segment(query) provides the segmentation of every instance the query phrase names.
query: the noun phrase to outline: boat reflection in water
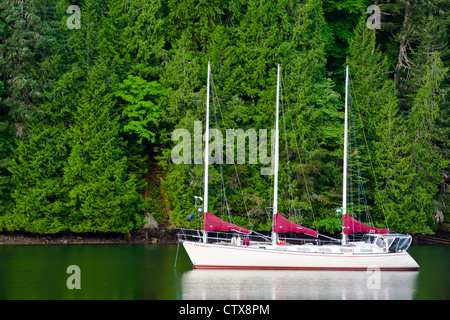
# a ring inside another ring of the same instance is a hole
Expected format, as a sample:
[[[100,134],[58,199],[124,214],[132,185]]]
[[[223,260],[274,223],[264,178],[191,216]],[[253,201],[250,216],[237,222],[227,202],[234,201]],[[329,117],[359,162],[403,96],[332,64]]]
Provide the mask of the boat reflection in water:
[[[195,269],[182,274],[182,299],[262,299],[267,300],[312,299],[339,300],[343,299],[388,300],[392,299],[401,300],[412,300],[418,271],[379,271],[370,269],[366,271],[303,271],[271,270],[205,270]]]

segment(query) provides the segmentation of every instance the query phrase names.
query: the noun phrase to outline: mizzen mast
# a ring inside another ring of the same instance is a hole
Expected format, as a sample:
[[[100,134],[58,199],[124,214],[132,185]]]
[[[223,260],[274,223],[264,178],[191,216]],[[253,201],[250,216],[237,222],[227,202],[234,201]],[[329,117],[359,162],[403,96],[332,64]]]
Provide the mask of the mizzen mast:
[[[277,238],[277,234],[274,228],[275,224],[276,215],[278,212],[278,178],[279,156],[279,107],[280,85],[280,66],[278,63],[277,74],[277,80],[276,103],[275,126],[275,135],[274,158],[274,189],[273,206],[272,229],[272,244],[276,246]]]

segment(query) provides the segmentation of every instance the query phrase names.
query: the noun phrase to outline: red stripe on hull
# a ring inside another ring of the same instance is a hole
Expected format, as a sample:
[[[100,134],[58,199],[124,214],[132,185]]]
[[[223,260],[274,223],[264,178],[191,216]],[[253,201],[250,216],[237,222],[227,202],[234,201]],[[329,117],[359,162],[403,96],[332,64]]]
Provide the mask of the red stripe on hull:
[[[222,269],[245,270],[325,270],[348,271],[365,271],[369,268],[350,268],[328,267],[294,267],[260,266],[227,266],[205,265],[194,265],[195,268],[200,269]],[[380,268],[381,271],[418,271],[420,268]]]

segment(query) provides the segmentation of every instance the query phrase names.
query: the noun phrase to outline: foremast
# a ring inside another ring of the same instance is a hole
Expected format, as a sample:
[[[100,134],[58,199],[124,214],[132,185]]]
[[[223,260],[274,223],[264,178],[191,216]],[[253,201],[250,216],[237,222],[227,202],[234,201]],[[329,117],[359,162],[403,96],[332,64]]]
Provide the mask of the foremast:
[[[348,96],[349,82],[348,65],[346,66],[345,89],[345,108],[344,131],[344,143],[343,166],[343,178],[342,201],[342,217],[344,217],[346,213],[347,203],[347,169],[348,139]],[[342,236],[341,245],[345,245],[347,241],[346,236],[344,232],[344,223],[342,226]]]

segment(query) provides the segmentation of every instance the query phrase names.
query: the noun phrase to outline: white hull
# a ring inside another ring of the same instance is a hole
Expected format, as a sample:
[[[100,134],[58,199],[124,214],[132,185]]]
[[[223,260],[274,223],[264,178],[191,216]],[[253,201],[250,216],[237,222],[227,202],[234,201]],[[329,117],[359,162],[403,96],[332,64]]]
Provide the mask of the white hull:
[[[264,269],[303,270],[365,270],[372,268],[382,270],[418,270],[419,266],[407,252],[376,252],[366,253],[360,248],[336,245],[330,246],[274,246],[270,245],[256,246],[237,246],[226,244],[218,244],[184,241],[183,245],[195,268],[200,269]]]

